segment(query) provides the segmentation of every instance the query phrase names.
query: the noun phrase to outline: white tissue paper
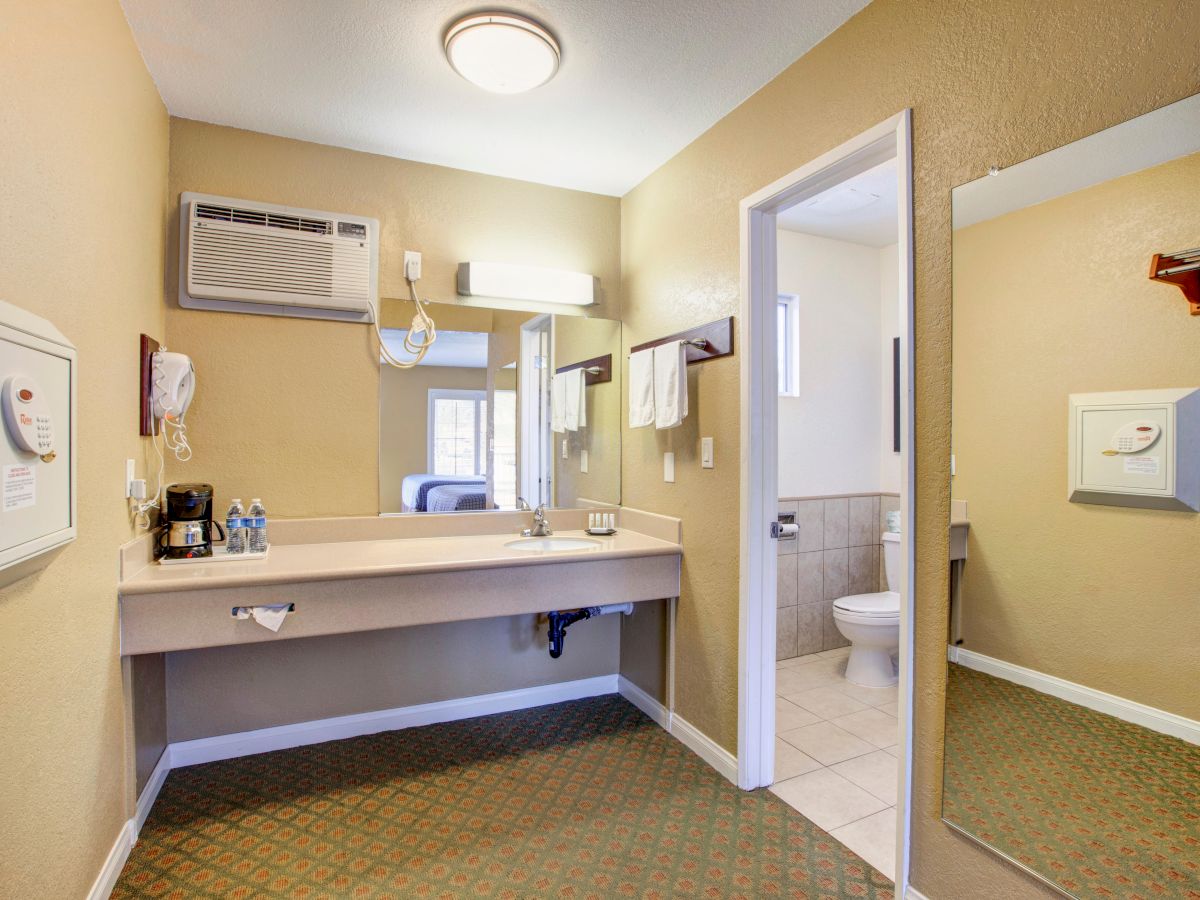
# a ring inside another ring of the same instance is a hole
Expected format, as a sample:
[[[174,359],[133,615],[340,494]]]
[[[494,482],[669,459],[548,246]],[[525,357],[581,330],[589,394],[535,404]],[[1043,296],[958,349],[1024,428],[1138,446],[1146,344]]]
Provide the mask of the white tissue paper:
[[[274,632],[278,632],[284,621],[291,603],[280,604],[246,607],[236,607],[235,612],[236,618],[241,619],[253,618],[256,622]]]

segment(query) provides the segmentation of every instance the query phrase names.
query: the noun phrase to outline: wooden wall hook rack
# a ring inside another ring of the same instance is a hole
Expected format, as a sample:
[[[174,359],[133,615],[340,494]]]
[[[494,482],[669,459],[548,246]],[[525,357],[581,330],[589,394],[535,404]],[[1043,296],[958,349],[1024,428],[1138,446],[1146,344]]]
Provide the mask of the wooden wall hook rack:
[[[580,368],[585,370],[585,385],[590,385],[611,382],[612,378],[612,353],[560,367],[555,370],[557,374]]]
[[[1149,275],[1150,279],[1176,285],[1180,288],[1188,302],[1191,315],[1200,315],[1200,248],[1172,254],[1155,254],[1152,259]]]
[[[686,343],[686,360],[689,365],[727,356],[734,355],[734,317],[730,316],[671,335],[631,347],[631,353],[674,342],[681,341]]]

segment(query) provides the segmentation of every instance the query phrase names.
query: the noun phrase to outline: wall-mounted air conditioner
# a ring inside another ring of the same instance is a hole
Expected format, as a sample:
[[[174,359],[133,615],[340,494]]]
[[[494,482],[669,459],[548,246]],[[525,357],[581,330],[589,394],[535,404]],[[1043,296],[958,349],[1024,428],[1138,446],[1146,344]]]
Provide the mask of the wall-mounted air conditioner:
[[[181,195],[180,238],[180,305],[189,308],[370,323],[378,300],[379,221],[375,219],[186,192]]]

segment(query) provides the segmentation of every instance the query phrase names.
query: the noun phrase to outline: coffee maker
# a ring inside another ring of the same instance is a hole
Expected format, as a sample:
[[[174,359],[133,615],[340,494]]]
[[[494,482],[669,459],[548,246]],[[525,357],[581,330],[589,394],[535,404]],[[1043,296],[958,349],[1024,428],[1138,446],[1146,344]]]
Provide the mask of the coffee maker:
[[[163,516],[164,531],[160,541],[165,557],[176,559],[212,556],[213,528],[215,524],[223,540],[224,534],[219,523],[214,523],[212,516],[213,488],[209,483],[173,484],[166,489]]]

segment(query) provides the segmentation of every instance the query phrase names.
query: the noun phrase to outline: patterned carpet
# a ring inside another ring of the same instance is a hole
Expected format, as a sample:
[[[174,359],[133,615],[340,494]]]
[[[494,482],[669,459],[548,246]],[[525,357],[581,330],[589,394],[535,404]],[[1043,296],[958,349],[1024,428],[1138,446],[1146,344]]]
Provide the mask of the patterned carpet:
[[[944,814],[951,821],[1080,898],[1200,898],[1200,747],[952,663],[947,700]]]
[[[388,733],[172,770],[111,897],[302,898],[612,898],[893,898],[893,883],[767,791],[740,792],[630,704],[615,695]]]

